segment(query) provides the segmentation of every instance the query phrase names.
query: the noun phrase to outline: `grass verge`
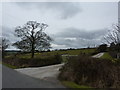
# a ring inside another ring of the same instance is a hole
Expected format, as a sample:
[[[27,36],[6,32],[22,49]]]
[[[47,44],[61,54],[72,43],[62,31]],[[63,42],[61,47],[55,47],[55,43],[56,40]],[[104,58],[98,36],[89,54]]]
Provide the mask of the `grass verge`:
[[[3,62],[2,63],[2,64],[8,67],[13,69],[17,69],[18,67],[8,64],[7,64]]]
[[[92,88],[87,86],[81,85],[79,85],[73,82],[67,81],[61,81],[62,84],[68,88]]]
[[[105,52],[103,56],[102,56],[99,58],[106,59],[113,60],[113,58],[108,54],[110,53]]]

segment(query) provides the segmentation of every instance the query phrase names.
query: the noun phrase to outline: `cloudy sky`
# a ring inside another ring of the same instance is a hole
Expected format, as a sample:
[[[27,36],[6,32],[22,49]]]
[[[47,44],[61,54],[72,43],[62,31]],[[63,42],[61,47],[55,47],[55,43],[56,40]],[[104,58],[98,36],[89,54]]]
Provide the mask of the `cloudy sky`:
[[[118,3],[116,2],[15,2],[6,2],[2,3],[2,25],[0,25],[2,28],[2,32],[3,36],[8,38],[10,41],[12,43],[18,40],[20,40],[14,36],[14,30],[16,26],[20,26],[24,25],[27,21],[35,21],[45,23],[49,25],[49,27],[44,31],[50,36],[55,40],[51,43],[53,48],[53,49],[68,48],[81,48],[91,46],[91,47],[103,43],[103,38],[104,36],[110,28],[111,28],[112,24],[116,24],[118,21]],[[13,49],[13,47],[9,47],[9,49]]]

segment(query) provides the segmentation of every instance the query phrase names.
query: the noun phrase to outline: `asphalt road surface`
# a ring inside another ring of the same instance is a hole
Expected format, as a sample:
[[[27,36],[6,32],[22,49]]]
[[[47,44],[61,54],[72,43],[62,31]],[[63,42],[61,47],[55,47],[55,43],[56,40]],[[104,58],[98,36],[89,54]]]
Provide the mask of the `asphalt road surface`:
[[[53,65],[41,67],[37,67],[33,68],[34,67],[30,68],[26,68],[14,69],[19,72],[27,75],[32,77],[44,80],[49,81],[55,83],[60,83],[58,79],[57,78],[58,75],[60,71],[58,70],[65,64],[56,64],[58,65]]]
[[[65,87],[58,83],[53,83],[49,81],[42,80],[35,78],[29,76],[16,71],[7,67],[2,65],[2,88],[63,88]]]

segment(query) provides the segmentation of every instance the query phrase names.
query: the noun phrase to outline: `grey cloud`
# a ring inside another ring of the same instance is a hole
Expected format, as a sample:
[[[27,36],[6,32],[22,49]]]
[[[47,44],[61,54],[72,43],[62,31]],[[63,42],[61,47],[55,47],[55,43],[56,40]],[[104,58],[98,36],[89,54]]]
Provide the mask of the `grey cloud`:
[[[13,43],[19,40],[18,38],[14,36],[14,27],[13,29],[3,26],[2,27],[2,37],[6,38],[11,42],[9,43]]]
[[[95,39],[91,40],[80,38],[78,40],[78,38],[75,40],[66,40],[63,38],[59,39],[57,37],[53,43],[57,45],[65,45],[67,49],[68,48],[84,48],[90,46],[91,47],[96,46],[100,44],[101,40],[99,40]],[[62,47],[61,46],[61,48],[62,48]]]
[[[104,29],[93,31],[88,31],[90,32],[83,30],[81,30],[73,28],[69,28],[69,29],[64,30],[64,32],[57,33],[57,34],[53,36],[54,40],[54,42],[52,43],[59,45],[65,45],[68,49],[68,47],[77,48],[92,46],[98,45],[102,43],[104,35],[105,35],[107,31],[108,30]]]
[[[87,31],[83,29],[69,28],[68,28],[63,31],[65,32],[56,33],[58,34],[54,36],[67,38],[71,37],[69,38],[75,38],[73,37],[78,38],[91,39],[93,39],[98,38],[107,33],[107,29],[96,30],[92,31],[94,30],[88,31]]]
[[[67,48],[82,48],[90,46],[99,45],[101,42],[103,38],[102,37],[106,34],[107,30],[103,29],[95,31],[89,31],[89,32],[85,30],[82,30],[74,28],[68,28],[66,29],[62,32],[58,33],[54,35],[49,35],[55,40],[51,43],[58,45],[62,45],[66,47]],[[13,30],[10,28],[6,27],[2,27],[2,32],[3,36],[8,38],[9,39],[11,43],[13,43],[19,40],[18,38],[14,36],[14,28]]]
[[[11,37],[11,34],[13,34],[12,30],[10,28],[2,26],[2,35],[3,37],[7,37],[7,38]]]
[[[35,3],[31,2],[33,3],[29,2],[23,2],[25,3],[21,2],[23,3],[17,3],[17,5],[20,5],[18,6],[23,7],[27,9],[37,8],[37,9],[41,10],[42,9],[46,9],[44,11],[48,10],[52,10],[57,12],[61,14],[61,18],[63,19],[67,19],[72,17],[76,15],[80,12],[81,12],[80,4],[79,3],[71,2],[33,2]]]

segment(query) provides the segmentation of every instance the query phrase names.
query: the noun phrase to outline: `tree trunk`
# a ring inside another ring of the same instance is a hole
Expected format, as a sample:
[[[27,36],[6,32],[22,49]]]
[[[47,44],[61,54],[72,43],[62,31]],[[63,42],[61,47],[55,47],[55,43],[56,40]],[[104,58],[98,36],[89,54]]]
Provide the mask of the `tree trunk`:
[[[32,49],[32,57],[30,58],[34,58],[34,51]]]
[[[32,57],[30,58],[34,58],[35,46],[34,48],[35,43],[34,30],[35,29],[34,26],[35,25],[32,26],[33,28],[31,32],[33,34],[31,35],[32,41],[31,40],[32,46]]]
[[[32,47],[31,54],[32,54],[31,58],[34,58],[34,50],[35,52],[34,43],[34,38],[33,36],[33,41],[30,43],[32,43]]]
[[[34,50],[35,52],[34,47],[34,41],[32,44],[32,53],[31,51],[32,55],[31,58],[34,58]]]

